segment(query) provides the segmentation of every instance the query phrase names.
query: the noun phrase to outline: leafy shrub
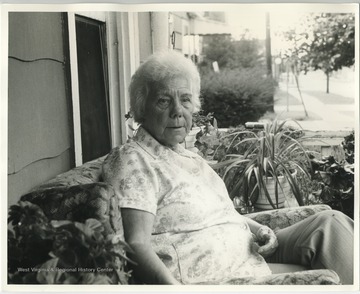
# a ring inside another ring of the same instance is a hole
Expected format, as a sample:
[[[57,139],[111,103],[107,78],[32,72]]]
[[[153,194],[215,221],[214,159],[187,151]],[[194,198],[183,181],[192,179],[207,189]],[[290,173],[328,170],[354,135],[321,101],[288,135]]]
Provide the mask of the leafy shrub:
[[[313,178],[318,183],[317,187],[312,189],[312,200],[316,203],[326,203],[334,209],[341,211],[353,219],[354,215],[354,164],[350,164],[346,162],[337,162],[333,156],[327,156],[321,159],[323,160],[312,159],[312,165],[315,172]]]
[[[348,163],[353,164],[354,162],[354,143],[355,145],[354,138],[354,132],[353,130],[350,134],[344,137],[344,141],[342,142],[342,146],[345,152],[345,159]]]
[[[219,127],[235,127],[250,121],[257,121],[272,105],[275,88],[275,84],[273,79],[266,76],[265,72],[258,68],[253,68],[249,69],[239,69],[225,70],[217,73],[210,72],[202,76],[202,95],[203,103],[202,108],[205,113],[211,112],[216,114],[219,123]]]
[[[8,231],[8,284],[127,284],[129,275],[125,270],[125,260],[128,260],[124,250],[131,251],[130,247],[116,235],[112,236],[107,234],[102,223],[95,219],[88,219],[83,223],[65,220],[61,221],[49,220],[39,206],[25,201],[10,207],[8,222],[11,224]]]
[[[354,156],[354,131],[344,138],[344,140],[341,144],[345,152],[345,160],[338,161],[331,155],[318,159],[312,156],[311,162],[313,174],[311,180],[299,177],[297,180],[302,183],[302,187],[307,187],[308,192],[303,189],[302,193],[303,193],[306,205],[321,204],[327,204],[333,209],[341,211],[351,218],[354,218],[354,177],[355,173]]]
[[[203,111],[199,111],[201,112],[195,113],[193,115],[193,120],[192,120],[194,128],[195,127],[199,127],[206,126],[206,125],[214,123],[216,120],[213,113],[208,113],[206,116]]]

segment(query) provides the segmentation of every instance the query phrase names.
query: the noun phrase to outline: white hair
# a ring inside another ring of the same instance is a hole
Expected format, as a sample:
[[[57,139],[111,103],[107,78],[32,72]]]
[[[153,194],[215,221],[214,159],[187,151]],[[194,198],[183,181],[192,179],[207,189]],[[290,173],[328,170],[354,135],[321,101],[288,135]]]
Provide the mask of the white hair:
[[[130,107],[134,120],[139,123],[143,123],[144,119],[145,109],[146,102],[150,94],[160,86],[170,79],[177,77],[185,78],[190,83],[192,92],[192,100],[194,107],[194,112],[198,112],[201,105],[199,95],[200,97],[200,75],[195,65],[192,61],[176,51],[171,50],[158,52],[150,56],[137,70],[132,77],[129,88],[130,100]]]

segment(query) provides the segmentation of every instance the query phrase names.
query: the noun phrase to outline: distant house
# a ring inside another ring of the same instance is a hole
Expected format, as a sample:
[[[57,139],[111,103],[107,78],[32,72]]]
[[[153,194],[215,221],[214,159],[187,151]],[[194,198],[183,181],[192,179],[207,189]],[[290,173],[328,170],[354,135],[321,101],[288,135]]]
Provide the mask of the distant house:
[[[191,57],[196,62],[201,62],[203,50],[205,48],[214,36],[221,36],[224,38],[230,38],[229,30],[225,12],[197,12],[199,13],[191,12],[170,12],[170,31],[172,31],[172,42],[173,48],[180,51],[185,55]]]

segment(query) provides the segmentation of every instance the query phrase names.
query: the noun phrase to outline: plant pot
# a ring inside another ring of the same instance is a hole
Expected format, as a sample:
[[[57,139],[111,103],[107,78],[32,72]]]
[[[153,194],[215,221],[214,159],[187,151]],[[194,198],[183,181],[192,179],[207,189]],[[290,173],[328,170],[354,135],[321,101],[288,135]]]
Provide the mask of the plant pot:
[[[283,176],[279,176],[278,178],[280,185],[278,183],[278,202],[276,202],[275,193],[275,184],[276,180],[271,177],[267,177],[265,182],[267,190],[269,194],[274,205],[278,208],[291,207],[295,206],[299,206],[294,196],[289,183],[287,179]],[[275,209],[270,203],[264,191],[262,189],[258,196],[256,203],[254,203],[254,207],[258,210],[270,210]],[[292,177],[295,177],[296,171],[292,175]]]

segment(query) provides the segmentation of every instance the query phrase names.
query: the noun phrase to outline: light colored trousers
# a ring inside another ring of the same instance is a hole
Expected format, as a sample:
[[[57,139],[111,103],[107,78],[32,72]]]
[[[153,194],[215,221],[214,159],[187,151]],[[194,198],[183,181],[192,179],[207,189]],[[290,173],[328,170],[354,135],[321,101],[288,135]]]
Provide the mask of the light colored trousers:
[[[353,276],[354,232],[354,221],[342,213],[335,210],[330,210],[318,213],[292,226],[279,230],[276,234],[280,245],[274,255],[265,260],[270,263],[277,263],[300,264],[315,269],[330,269],[336,271],[340,278],[342,284],[353,284]]]

